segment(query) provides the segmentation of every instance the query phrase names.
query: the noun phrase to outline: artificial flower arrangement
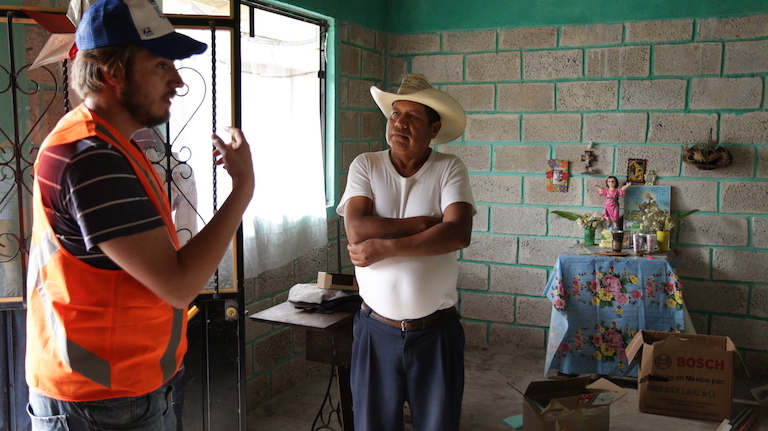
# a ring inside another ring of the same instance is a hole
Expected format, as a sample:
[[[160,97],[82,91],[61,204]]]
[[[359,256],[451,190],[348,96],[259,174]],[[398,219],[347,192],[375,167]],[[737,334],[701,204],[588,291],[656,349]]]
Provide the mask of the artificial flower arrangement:
[[[602,216],[598,213],[584,213],[580,215],[575,213],[563,211],[552,211],[552,213],[576,222],[582,228],[586,230],[596,230],[602,227],[604,220]]]
[[[654,207],[649,209],[645,209],[640,215],[638,222],[640,229],[645,233],[654,233],[658,231],[669,231],[675,226],[675,222],[672,219],[670,213],[657,207]]]
[[[584,229],[596,230],[602,227],[604,220],[601,214],[595,213],[584,213],[576,220],[580,227]]]
[[[643,211],[638,219],[638,224],[643,233],[654,233],[658,231],[669,231],[676,226],[679,221],[685,217],[699,211],[698,209],[692,210],[673,218],[668,210],[661,210],[660,208],[653,206],[655,207],[644,209]]]

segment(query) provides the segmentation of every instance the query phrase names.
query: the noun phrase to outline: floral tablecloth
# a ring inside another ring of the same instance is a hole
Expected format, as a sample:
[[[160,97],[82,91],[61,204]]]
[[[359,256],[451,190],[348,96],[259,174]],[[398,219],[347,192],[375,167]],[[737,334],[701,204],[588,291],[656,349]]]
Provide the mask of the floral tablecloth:
[[[545,374],[550,370],[556,370],[568,374],[592,373],[617,376],[637,376],[637,360],[630,367],[624,350],[638,330],[644,329],[677,332],[684,332],[684,310],[681,284],[672,267],[665,257],[622,257],[564,254],[559,256],[543,293],[553,304],[546,359]]]

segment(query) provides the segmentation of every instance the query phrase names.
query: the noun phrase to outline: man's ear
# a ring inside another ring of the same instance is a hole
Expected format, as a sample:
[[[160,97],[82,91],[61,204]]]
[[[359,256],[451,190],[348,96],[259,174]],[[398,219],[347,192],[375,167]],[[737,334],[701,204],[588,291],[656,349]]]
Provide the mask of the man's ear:
[[[436,122],[432,124],[432,139],[434,139],[438,133],[441,128],[441,121],[436,121]]]
[[[125,76],[125,71],[123,67],[116,66],[114,67],[109,67],[101,66],[99,69],[105,81],[109,84],[113,86],[119,86],[123,84]]]

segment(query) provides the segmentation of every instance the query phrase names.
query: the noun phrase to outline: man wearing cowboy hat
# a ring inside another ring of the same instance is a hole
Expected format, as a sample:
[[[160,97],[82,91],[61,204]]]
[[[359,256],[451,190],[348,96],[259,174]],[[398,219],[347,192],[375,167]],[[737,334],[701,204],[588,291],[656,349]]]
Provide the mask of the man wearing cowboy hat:
[[[406,401],[410,406],[414,431],[458,431],[464,382],[464,334],[457,310],[458,251],[470,244],[472,220],[475,210],[466,167],[457,156],[433,151],[430,146],[455,140],[464,132],[465,112],[457,101],[445,92],[433,88],[422,74],[408,74],[396,95],[371,87],[372,96],[387,119],[386,134],[389,150],[359,155],[350,165],[346,189],[337,210],[344,219],[349,241],[348,249],[356,270],[363,306],[355,318],[351,374],[355,428],[362,431],[390,431],[403,429],[403,406]]]

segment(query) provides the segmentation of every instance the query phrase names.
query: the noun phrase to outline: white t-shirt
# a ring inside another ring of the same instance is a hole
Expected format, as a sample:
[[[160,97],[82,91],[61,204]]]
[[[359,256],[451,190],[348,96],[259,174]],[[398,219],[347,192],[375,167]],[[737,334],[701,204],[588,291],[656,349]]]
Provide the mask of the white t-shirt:
[[[456,156],[432,151],[428,159],[418,172],[410,177],[402,177],[396,170],[390,159],[390,149],[379,152],[362,154],[355,158],[350,167],[345,191],[337,209],[339,215],[344,216],[346,203],[351,197],[364,196],[373,201],[373,215],[389,218],[406,218],[420,216],[442,217],[444,209],[453,203],[464,202],[474,205],[467,169],[462,161]],[[424,256],[390,257],[366,267],[355,267],[361,296],[368,305],[382,315],[395,320],[422,318],[440,309],[449,308],[457,303],[458,251],[440,255]]]

